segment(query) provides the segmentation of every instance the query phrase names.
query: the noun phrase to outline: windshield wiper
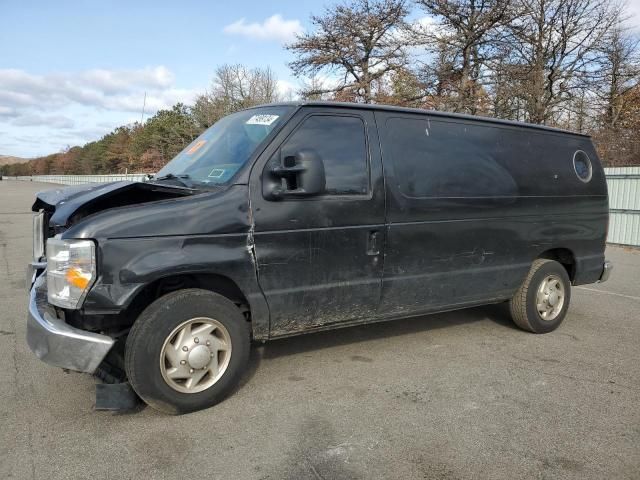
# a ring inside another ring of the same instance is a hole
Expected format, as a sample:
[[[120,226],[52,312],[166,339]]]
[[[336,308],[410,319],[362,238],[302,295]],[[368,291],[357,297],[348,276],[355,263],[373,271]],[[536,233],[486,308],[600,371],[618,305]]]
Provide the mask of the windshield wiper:
[[[176,180],[184,186],[191,189],[194,188],[193,183],[188,181],[183,181],[191,178],[188,174],[183,174],[177,175],[170,173],[167,174],[160,177],[153,178],[154,181],[171,180]]]

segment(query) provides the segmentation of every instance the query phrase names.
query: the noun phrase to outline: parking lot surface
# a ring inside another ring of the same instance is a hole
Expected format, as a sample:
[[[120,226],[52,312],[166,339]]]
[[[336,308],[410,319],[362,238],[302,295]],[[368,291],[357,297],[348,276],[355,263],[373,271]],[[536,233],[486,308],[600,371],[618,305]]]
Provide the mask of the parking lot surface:
[[[65,372],[40,362],[29,350],[25,340],[27,294],[24,287],[25,266],[31,256],[31,205],[35,191],[53,187],[45,184],[0,181],[0,479],[200,478],[217,479],[514,479],[519,478],[640,479],[640,251],[609,246],[606,256],[616,264],[609,283],[574,288],[570,312],[560,329],[547,335],[535,335],[515,329],[503,304],[279,340],[253,349],[251,367],[240,389],[217,407],[180,417],[166,416],[148,408],[135,413],[121,414],[93,411],[95,381],[90,376]]]

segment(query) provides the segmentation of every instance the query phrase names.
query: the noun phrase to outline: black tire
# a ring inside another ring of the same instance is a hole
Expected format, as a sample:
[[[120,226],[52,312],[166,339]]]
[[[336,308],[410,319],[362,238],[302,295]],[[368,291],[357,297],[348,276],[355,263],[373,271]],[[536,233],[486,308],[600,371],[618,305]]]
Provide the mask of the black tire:
[[[128,379],[133,389],[149,406],[168,414],[180,414],[208,408],[222,401],[238,383],[247,366],[250,350],[250,332],[248,323],[235,304],[221,295],[203,289],[185,289],[170,293],[156,300],[145,309],[135,322],[127,338],[125,350],[125,368]],[[228,365],[223,375],[211,386],[205,390],[197,393],[182,393],[171,387],[163,378],[160,366],[160,356],[164,342],[174,329],[183,322],[196,317],[212,317],[224,326],[229,334],[232,346]]]
[[[525,330],[535,333],[547,333],[556,329],[563,321],[567,313],[571,295],[571,286],[570,279],[564,267],[556,261],[545,259],[536,259],[533,263],[529,272],[523,283],[509,303],[512,318],[516,325]],[[536,299],[538,289],[544,280],[551,275],[558,277],[564,289],[564,302],[560,311],[551,321],[543,319],[537,308]]]

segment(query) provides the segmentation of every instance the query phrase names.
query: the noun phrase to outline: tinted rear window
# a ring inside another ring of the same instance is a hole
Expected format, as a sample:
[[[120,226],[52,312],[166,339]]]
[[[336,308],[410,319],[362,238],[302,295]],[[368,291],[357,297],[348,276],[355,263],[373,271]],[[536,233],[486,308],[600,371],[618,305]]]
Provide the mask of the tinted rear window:
[[[518,189],[514,179],[503,163],[505,146],[500,142],[501,129],[460,123],[396,117],[388,119],[386,123],[388,140],[385,153],[392,158],[399,188],[404,195],[410,197],[472,197],[516,195]]]

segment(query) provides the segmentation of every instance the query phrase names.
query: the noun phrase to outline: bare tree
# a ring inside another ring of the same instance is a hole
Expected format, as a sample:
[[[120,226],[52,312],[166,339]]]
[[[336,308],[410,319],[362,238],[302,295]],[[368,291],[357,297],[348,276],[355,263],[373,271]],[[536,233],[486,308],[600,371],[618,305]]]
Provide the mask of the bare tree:
[[[341,79],[334,85],[318,90],[306,92],[310,95],[320,95],[331,92],[368,103],[374,99],[374,84],[388,74],[406,65],[407,58],[402,37],[399,32],[405,26],[405,18],[408,13],[405,0],[355,0],[350,3],[340,4],[326,9],[322,15],[312,16],[311,21],[315,31],[298,36],[297,40],[287,47],[298,57],[290,65],[296,76],[315,75],[323,71],[338,75]]]
[[[223,65],[217,69],[214,81],[213,95],[223,101],[232,112],[258,104],[274,102],[278,96],[277,81],[270,67],[249,69],[242,65],[236,65]]]
[[[323,100],[327,99],[326,92],[327,88],[324,81],[317,75],[314,74],[309,78],[302,81],[302,85],[298,92],[298,94],[302,99],[307,100]]]
[[[620,165],[640,163],[640,56],[639,39],[630,31],[624,28],[624,21],[620,22],[606,34],[600,48],[601,55],[598,61],[598,68],[595,73],[591,91],[595,94],[598,124],[594,137],[597,142],[602,159],[609,165]]]
[[[521,76],[514,80],[519,82],[521,95],[525,98],[526,120],[535,123],[552,123],[558,119],[562,106],[584,88],[601,44],[606,34],[616,22],[618,7],[607,0],[517,0],[518,18],[509,25],[508,39],[512,65],[518,65],[523,68],[512,69]]]
[[[430,47],[432,54],[429,62],[421,66],[421,77],[426,88],[426,102],[429,108],[444,111],[459,111],[459,99],[460,71],[456,66],[455,58],[457,54],[449,46],[446,42],[439,39],[435,39],[435,44]]]
[[[208,127],[224,116],[242,109],[261,104],[274,102],[279,100],[277,81],[273,72],[269,67],[251,69],[239,64],[233,65],[221,65],[216,71],[211,90],[196,98],[192,111],[197,123],[203,127]]]
[[[408,68],[402,68],[391,73],[387,78],[381,79],[376,88],[377,91],[375,99],[377,103],[382,103],[416,108],[427,107],[426,101],[426,84],[415,72]]]
[[[607,32],[600,47],[601,55],[598,62],[599,67],[594,84],[594,89],[602,105],[603,111],[602,122],[604,127],[613,130],[617,128],[621,112],[625,109],[624,102],[629,100],[628,92],[640,84],[640,40],[620,24]]]
[[[492,57],[500,27],[511,20],[514,10],[510,8],[511,0],[416,0],[418,4],[430,15],[434,16],[439,22],[435,29],[433,25],[419,26],[413,30],[423,38],[426,46],[437,46],[439,58],[448,57],[449,72],[440,70],[438,74],[441,78],[445,76],[455,80],[456,98],[451,104],[452,110],[477,114],[483,91],[481,80],[482,71],[487,60]]]
[[[526,110],[527,97],[522,91],[522,79],[526,77],[528,66],[511,62],[509,55],[504,53],[504,49],[505,45],[502,45],[500,54],[490,63],[489,70],[489,82],[491,90],[492,108],[491,108],[493,116],[500,118],[521,121],[526,119]]]

